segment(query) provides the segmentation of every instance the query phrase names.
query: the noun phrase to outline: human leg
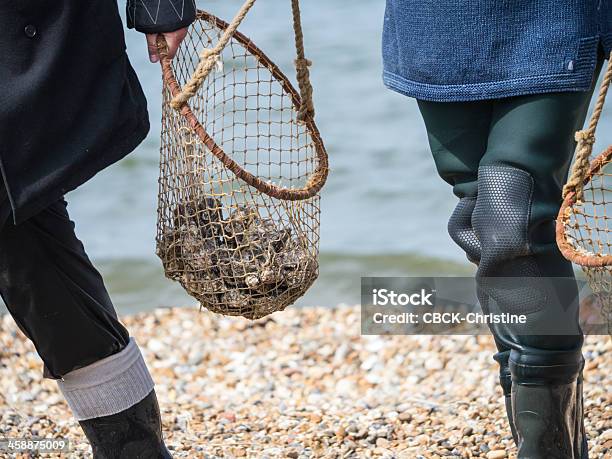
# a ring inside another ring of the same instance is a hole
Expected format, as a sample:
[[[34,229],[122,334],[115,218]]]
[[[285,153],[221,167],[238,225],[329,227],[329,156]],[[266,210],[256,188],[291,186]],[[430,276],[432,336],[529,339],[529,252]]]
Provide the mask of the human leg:
[[[477,263],[480,257],[479,243],[474,233],[471,222],[473,210],[476,202],[478,165],[486,150],[492,111],[491,101],[444,103],[418,100],[418,105],[426,126],[430,147],[439,176],[452,186],[454,194],[460,199],[448,223],[448,230],[451,237],[465,252],[470,261]]]
[[[506,363],[511,375],[509,417],[514,424],[520,458],[585,458],[585,442],[582,425],[580,386],[583,362],[581,352],[583,338],[578,322],[578,297],[571,264],[561,256],[555,241],[555,219],[561,202],[561,190],[566,178],[574,147],[573,134],[584,122],[591,93],[560,93],[518,97],[496,101],[487,150],[479,166],[478,197],[472,221],[477,236],[481,244],[481,260],[477,274],[480,297],[487,299],[494,312],[507,312],[527,315],[527,325],[493,325],[492,330],[497,340],[510,350]],[[564,328],[557,333],[554,327],[561,325],[562,315]]]
[[[55,203],[34,217],[17,226],[7,221],[0,229],[0,291],[9,311],[22,331],[34,344],[45,365],[45,376],[59,380],[58,384],[76,418],[90,429],[83,427],[91,442],[95,457],[109,457],[102,452],[108,448],[92,435],[97,426],[108,425],[108,415],[133,420],[125,425],[143,423],[142,418],[132,413],[139,407],[147,408],[136,412],[154,413],[157,407],[152,381],[138,347],[118,319],[100,275],[90,262],[81,243],[76,237],[73,224],[68,216],[64,200]],[[133,437],[123,436],[124,448],[136,442],[146,452],[146,445],[158,451],[166,450],[155,426],[149,428],[148,436]],[[159,424],[159,417],[149,414],[147,424]],[[117,443],[113,442],[114,452],[121,451]]]
[[[460,199],[448,223],[448,230],[451,237],[466,253],[468,259],[476,264],[480,261],[480,242],[477,237],[472,224],[472,217],[476,202],[478,187],[477,182],[479,164],[486,151],[491,124],[494,101],[486,101],[455,103],[445,103],[418,101],[420,110],[426,125],[430,146],[439,175],[448,183],[453,186],[453,192]],[[507,411],[511,411],[511,378],[508,363],[510,348],[502,341],[494,338],[499,352],[494,357],[500,367],[499,380],[504,394]],[[481,307],[487,311],[487,299],[481,297]],[[510,428],[515,438],[514,425],[510,421]]]

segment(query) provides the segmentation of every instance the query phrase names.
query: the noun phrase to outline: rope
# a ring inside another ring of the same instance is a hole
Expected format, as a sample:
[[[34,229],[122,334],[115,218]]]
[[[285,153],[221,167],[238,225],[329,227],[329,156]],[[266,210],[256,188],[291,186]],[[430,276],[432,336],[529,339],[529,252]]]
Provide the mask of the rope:
[[[576,202],[581,202],[584,196],[583,189],[584,182],[590,168],[590,158],[595,140],[595,134],[602,112],[608,90],[612,80],[612,53],[610,54],[606,72],[604,75],[599,94],[588,126],[586,129],[576,132],[575,137],[577,144],[576,156],[570,177],[563,189],[563,200],[570,192],[575,192],[576,196]]]
[[[221,37],[216,45],[212,48],[205,48],[200,55],[200,61],[190,80],[184,86],[181,92],[172,99],[171,105],[174,109],[179,110],[185,105],[190,98],[194,96],[220,58],[220,55],[227,45],[247,14],[254,4],[256,0],[246,0]]]
[[[298,120],[303,121],[309,118],[314,118],[314,105],[312,97],[313,93],[313,89],[310,80],[309,66],[313,63],[305,58],[305,54],[302,28],[301,23],[301,17],[299,5],[299,0],[292,0],[293,28],[294,26],[295,43],[297,56],[295,61],[297,81],[300,91],[301,101],[301,105],[298,112]]]
[[[230,171],[237,177],[260,192],[269,196],[280,200],[297,201],[308,199],[316,195],[325,184],[329,171],[329,165],[328,156],[317,128],[313,117],[308,117],[309,111],[305,111],[306,118],[302,121],[311,136],[316,153],[316,168],[310,175],[302,188],[289,188],[278,186],[268,181],[263,180],[245,169],[221,148],[208,133],[192,110],[189,103],[183,103],[178,110],[188,123],[190,129],[194,131],[209,151]],[[243,46],[247,52],[254,56],[258,62],[270,71],[272,75],[281,85],[282,89],[291,99],[293,106],[299,111],[303,104],[302,96],[292,86],[289,80],[271,60],[247,37],[235,29],[231,37]],[[172,61],[168,56],[167,45],[164,38],[160,33],[157,41],[164,84],[169,88],[172,100],[181,94],[182,90],[176,79]],[[199,18],[225,32],[231,25],[208,13],[200,11]],[[188,154],[185,159],[189,170],[194,170],[198,168],[192,163],[193,157]],[[300,49],[299,38],[296,43],[296,47]],[[302,46],[299,55],[304,55]],[[309,84],[307,76],[305,81]],[[297,30],[301,30],[298,24]],[[178,62],[182,61],[179,56]]]
[[[183,87],[180,93],[173,97],[170,103],[173,108],[180,111],[183,106],[195,95],[218,61],[223,51],[254,4],[256,0],[246,0],[241,8],[225,30],[217,44],[212,48],[205,48],[200,55],[200,61],[191,78]],[[296,77],[300,92],[301,104],[298,111],[298,120],[304,121],[308,118],[314,118],[313,89],[310,80],[309,66],[313,63],[305,57],[304,43],[299,4],[299,0],[292,0],[292,14],[296,53],[297,57],[295,61],[296,71]]]

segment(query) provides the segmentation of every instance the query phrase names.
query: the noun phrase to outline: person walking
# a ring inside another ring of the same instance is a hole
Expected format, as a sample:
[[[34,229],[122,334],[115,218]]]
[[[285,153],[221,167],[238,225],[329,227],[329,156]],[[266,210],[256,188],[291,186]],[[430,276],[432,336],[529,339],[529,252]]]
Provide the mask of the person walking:
[[[91,444],[94,458],[170,458],[163,440],[160,415],[153,382],[137,344],[118,318],[100,275],[90,261],[70,219],[63,196],[136,148],[148,134],[149,124],[145,96],[127,57],[123,28],[116,0],[71,1],[21,0],[0,3],[0,82],[0,293],[10,313],[22,331],[33,343],[44,364],[44,376],[57,380],[59,388]],[[128,0],[126,10],[128,26],[146,34],[151,62],[158,61],[156,42],[158,34],[164,34],[172,57],[195,16],[195,3],[191,0]]]
[[[442,1],[387,0],[383,37],[384,83],[392,90],[417,99],[439,176],[450,185],[459,201],[447,225],[451,237],[478,267],[476,272],[478,300],[485,311],[527,315],[527,325],[492,325],[491,330],[498,348],[495,358],[500,367],[500,381],[506,401],[507,414],[520,459],[584,459],[588,457],[582,401],[583,337],[578,321],[577,289],[571,264],[563,258],[555,243],[555,219],[561,204],[561,194],[575,146],[574,133],[582,127],[602,62],[612,49],[612,8],[609,0],[534,0],[526,2],[474,1],[470,0]],[[556,332],[550,328],[561,310],[570,321]],[[502,279],[519,279],[505,285]]]

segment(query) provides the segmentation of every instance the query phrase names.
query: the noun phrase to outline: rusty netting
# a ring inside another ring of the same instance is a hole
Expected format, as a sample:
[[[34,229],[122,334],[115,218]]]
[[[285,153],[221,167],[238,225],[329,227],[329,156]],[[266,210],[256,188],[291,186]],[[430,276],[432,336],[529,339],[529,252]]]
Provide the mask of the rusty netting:
[[[214,312],[256,319],[285,308],[306,292],[318,276],[318,261],[320,200],[318,192],[326,181],[328,166],[327,154],[315,123],[308,69],[310,62],[305,59],[297,0],[292,0],[297,56],[296,63],[299,92],[278,67],[237,28],[255,0],[248,0],[230,24],[200,10],[174,60],[167,59],[164,40],[159,41],[164,83],[157,239],[157,252],[162,261],[167,277],[177,281],[206,308]]]
[[[608,90],[612,80],[612,62],[609,60],[593,113],[587,128],[576,133],[577,146],[576,155],[570,176],[563,190],[563,202],[557,220],[557,242],[562,253],[569,260],[581,266],[586,275],[597,304],[595,308],[601,316],[602,324],[607,327],[608,333],[612,334],[612,145],[595,158],[591,159],[596,130],[600,120]]]

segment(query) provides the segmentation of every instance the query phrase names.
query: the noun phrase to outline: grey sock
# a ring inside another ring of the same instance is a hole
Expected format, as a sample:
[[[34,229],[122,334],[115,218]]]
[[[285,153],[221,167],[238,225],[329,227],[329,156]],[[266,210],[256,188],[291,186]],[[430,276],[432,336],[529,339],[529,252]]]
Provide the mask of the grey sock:
[[[84,420],[118,413],[125,410],[139,402],[153,390],[154,384],[143,357],[134,339],[130,338],[129,344],[121,351],[87,366],[73,371],[65,375],[62,380],[58,380],[58,385],[73,413],[77,420]]]

